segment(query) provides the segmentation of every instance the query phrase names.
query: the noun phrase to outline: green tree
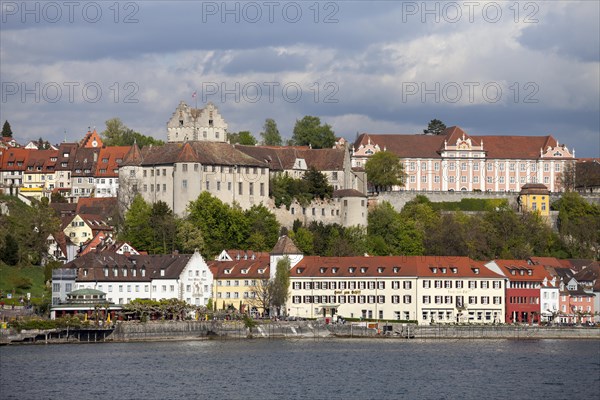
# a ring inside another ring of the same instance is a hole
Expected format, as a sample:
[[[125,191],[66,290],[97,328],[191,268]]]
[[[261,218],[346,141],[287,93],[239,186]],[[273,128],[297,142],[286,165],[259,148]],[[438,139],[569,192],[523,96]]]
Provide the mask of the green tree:
[[[52,233],[57,232],[60,228],[60,221],[54,212],[52,208],[50,208],[48,199],[44,197],[41,201],[32,203],[31,209],[30,218],[27,222],[26,230],[20,240],[25,240],[20,243],[27,243],[28,255],[29,261],[37,265],[48,255],[48,236]],[[25,246],[20,246],[22,250]]]
[[[10,232],[5,237],[4,241],[4,245],[0,249],[0,259],[5,263],[12,266],[16,265],[19,261],[19,243]]]
[[[206,250],[209,256],[212,256],[227,248],[245,248],[246,240],[249,234],[248,222],[242,210],[237,206],[229,206],[217,198],[212,196],[207,192],[202,192],[195,201],[191,201],[188,205],[188,218],[194,225],[199,227],[202,232],[207,233],[204,237],[206,244]]]
[[[265,122],[263,130],[260,134],[262,138],[262,144],[270,146],[281,146],[283,143],[282,138],[278,129],[276,123],[273,119],[267,118]]]
[[[248,131],[241,131],[237,133],[228,133],[229,142],[232,144],[250,145],[252,146],[257,144],[257,141],[255,137]]]
[[[247,221],[250,234],[247,241],[247,247],[255,251],[270,251],[275,245],[279,236],[280,225],[277,220],[274,214],[268,210],[263,204],[259,205],[255,205],[244,212]]]
[[[378,255],[424,255],[423,234],[416,226],[415,222],[409,218],[403,216],[394,209],[389,202],[383,202],[370,210],[368,216],[368,240],[371,246],[371,253]]]
[[[10,124],[6,119],[4,125],[3,123],[2,132],[2,137],[7,137],[12,138],[13,134]]]
[[[177,220],[177,225],[176,236],[178,248],[182,253],[193,253],[197,248],[200,253],[204,254],[205,250],[205,243],[203,233],[200,228],[187,219]]]
[[[113,118],[106,121],[106,129],[101,134],[103,142],[106,146],[130,146],[137,142],[138,146],[143,147],[149,145],[161,145],[165,143],[161,140],[157,140],[150,136],[146,136],[134,131],[123,124],[123,122],[118,118]]]
[[[436,119],[432,119],[429,123],[427,129],[424,129],[423,132],[424,134],[435,135],[441,135],[446,128],[446,125],[440,120]]]
[[[333,186],[329,184],[328,180],[325,174],[313,167],[306,171],[302,179],[306,184],[306,188],[311,195],[312,198],[317,198],[321,199],[330,198],[333,193]]]
[[[372,186],[375,191],[389,190],[392,186],[403,185],[405,177],[403,166],[398,156],[388,151],[382,151],[376,153],[368,159],[365,165],[365,170],[367,174],[368,183]]]
[[[309,145],[316,149],[325,148],[332,148],[335,143],[335,136],[331,126],[327,124],[321,125],[320,117],[308,116],[304,116],[301,120],[297,120],[293,131],[293,135],[292,139],[297,146]]]
[[[572,257],[579,258],[600,258],[600,205],[587,203],[577,192],[569,192],[562,195],[560,200],[552,206],[559,210],[558,223],[559,233],[565,245]]]
[[[289,232],[290,236],[289,236],[294,242],[302,253],[306,255],[313,255],[313,234],[307,229],[303,227],[299,227],[296,231]]]
[[[169,206],[164,201],[159,201],[152,204],[149,223],[153,233],[152,247],[149,251],[154,254],[166,254],[170,253],[175,249],[177,225],[175,216]]]
[[[285,312],[285,306],[289,296],[290,278],[290,261],[288,257],[285,257],[277,262],[276,269],[276,273],[271,287],[272,293],[272,305],[279,311],[278,314],[281,314],[282,308]]]
[[[154,240],[154,233],[150,221],[152,213],[152,208],[138,193],[135,197],[129,209],[125,215],[122,231],[120,236],[121,240],[129,243],[135,248],[139,250],[150,251]]]

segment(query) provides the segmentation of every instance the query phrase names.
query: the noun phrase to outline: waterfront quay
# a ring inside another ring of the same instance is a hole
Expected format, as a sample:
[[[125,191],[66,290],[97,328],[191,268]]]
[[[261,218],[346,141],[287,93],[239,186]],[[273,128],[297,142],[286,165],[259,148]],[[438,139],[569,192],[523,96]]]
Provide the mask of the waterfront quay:
[[[327,324],[317,321],[280,321],[258,324],[252,328],[247,328],[242,321],[154,321],[145,323],[135,322],[120,322],[109,328],[60,329],[13,332],[9,329],[3,329],[0,333],[0,345],[15,344],[84,343],[183,340],[238,340],[261,339],[310,339],[365,338],[399,340],[452,340],[505,339],[520,340],[543,339],[577,339],[600,340],[600,327],[565,327],[561,326],[549,327],[522,325],[434,325],[420,326],[416,324],[396,323],[359,322],[340,324]]]

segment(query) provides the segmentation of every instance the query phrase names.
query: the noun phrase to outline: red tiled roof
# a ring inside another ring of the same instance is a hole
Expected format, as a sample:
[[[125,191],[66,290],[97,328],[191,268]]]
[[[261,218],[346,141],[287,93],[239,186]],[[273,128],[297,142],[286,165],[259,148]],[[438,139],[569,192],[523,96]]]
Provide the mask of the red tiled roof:
[[[496,260],[493,260],[500,268],[507,278],[512,281],[524,281],[541,282],[545,279],[551,279],[551,277],[542,265],[532,265],[525,260],[513,260],[500,259]],[[522,276],[520,271],[524,271]],[[515,271],[514,275],[511,271]]]
[[[123,161],[124,157],[130,150],[131,146],[113,146],[109,147],[102,147],[99,152],[98,161],[96,165],[95,177],[118,177],[118,168]]]
[[[131,147],[129,151],[124,157],[123,163],[120,165],[125,166],[137,166],[141,164],[142,160],[142,158],[140,150],[136,143],[134,143]]]
[[[483,263],[464,257],[407,256],[341,257],[306,256],[296,266],[291,269],[291,275],[295,277],[391,277],[395,276],[404,277],[459,278],[505,278],[484,267]]]
[[[227,143],[211,142],[197,142],[175,143],[169,143],[159,146],[145,146],[140,152],[142,160],[140,165],[157,165],[172,164],[178,162],[183,150],[185,146],[191,146],[194,152],[187,150],[184,156],[186,162],[197,162],[206,165],[235,165],[246,166],[267,167],[266,163],[258,160],[238,150],[233,146]]]
[[[440,158],[440,151],[444,146],[445,139],[450,144],[463,135],[470,137],[474,145],[482,144],[488,159],[540,159],[540,150],[546,151],[549,146],[555,147],[559,143],[551,136],[526,136],[500,135],[480,136],[468,135],[460,128],[455,126],[446,129],[443,135],[428,135],[378,134],[364,133],[360,135],[354,145],[355,150],[361,145],[367,145],[370,138],[371,144],[377,144],[381,150],[385,149],[394,153],[401,158]]]
[[[81,214],[94,214],[99,216],[103,218],[108,218],[114,213],[118,206],[118,202],[116,197],[97,198],[87,197],[80,197],[76,205],[76,213]]]
[[[370,137],[371,144],[377,144],[383,152],[384,149],[391,152],[402,158],[409,158],[413,157],[422,158],[440,158],[439,149],[443,147],[444,135],[410,135],[388,134],[375,134],[365,133],[360,135],[353,148],[357,149],[361,144],[366,146]]]
[[[245,153],[258,160],[266,162],[272,171],[281,171],[294,169],[294,165],[297,159],[304,159],[308,168],[315,168],[320,171],[335,171],[342,170],[344,166],[345,149],[341,148],[329,149],[312,149],[306,146],[255,146],[235,145],[235,148]]]
[[[558,268],[563,268],[563,264],[557,258],[551,257],[531,257],[528,259],[536,265],[548,266]]]
[[[26,149],[22,148],[9,148],[0,152],[0,169],[4,171],[22,171],[26,169],[26,165],[30,154],[33,150]],[[22,166],[17,165],[18,163],[22,163]],[[12,165],[8,164],[12,163]]]
[[[362,197],[366,198],[368,196],[367,195],[355,189],[341,189],[333,192],[332,197],[336,198],[337,197]]]
[[[264,254],[254,259],[244,259],[229,261],[212,261],[207,263],[211,269],[215,279],[226,279],[230,278],[235,279],[268,279],[270,276],[270,258],[268,254]],[[262,273],[259,272],[260,269]]]
[[[41,173],[54,172],[57,161],[50,160],[53,158],[57,159],[58,154],[58,150],[37,150],[33,149],[29,154],[29,156],[25,164],[28,168],[28,171],[25,173]],[[33,170],[29,170],[30,166]],[[41,167],[41,171],[37,169]]]
[[[288,254],[302,254],[302,253],[295,244],[293,240],[284,234],[283,236],[280,236],[276,244],[272,250],[271,254],[281,255]]]

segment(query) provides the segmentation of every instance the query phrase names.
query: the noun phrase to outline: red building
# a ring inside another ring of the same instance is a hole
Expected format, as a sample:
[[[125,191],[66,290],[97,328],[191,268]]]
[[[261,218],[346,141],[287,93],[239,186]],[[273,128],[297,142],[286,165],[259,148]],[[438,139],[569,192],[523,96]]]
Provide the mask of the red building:
[[[506,308],[505,323],[518,323],[539,324],[541,311],[540,302],[540,290],[544,279],[550,276],[544,267],[540,265],[533,265],[525,260],[495,260],[485,265],[490,269],[507,277],[509,281],[507,286],[505,295],[506,301]]]

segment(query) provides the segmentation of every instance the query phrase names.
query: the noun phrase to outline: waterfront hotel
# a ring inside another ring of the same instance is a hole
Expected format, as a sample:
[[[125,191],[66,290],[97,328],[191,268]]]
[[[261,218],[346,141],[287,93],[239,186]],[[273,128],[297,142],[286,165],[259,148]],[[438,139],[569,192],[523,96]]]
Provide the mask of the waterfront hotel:
[[[291,293],[288,303],[288,313],[293,316],[308,318],[341,316],[347,318],[402,320],[417,320],[420,324],[441,323],[504,323],[506,277],[492,271],[479,262],[466,257],[402,256],[350,257],[331,257],[305,256],[290,271]]]

